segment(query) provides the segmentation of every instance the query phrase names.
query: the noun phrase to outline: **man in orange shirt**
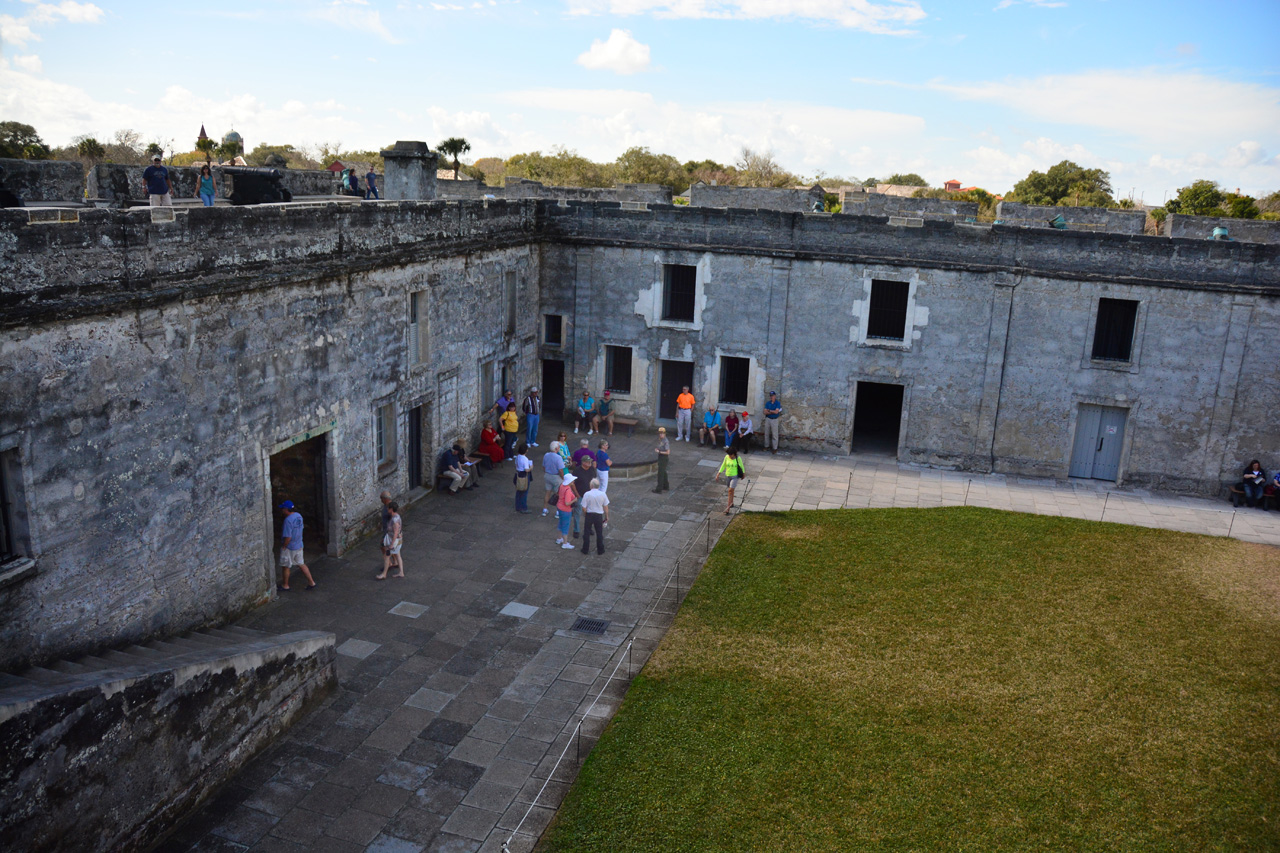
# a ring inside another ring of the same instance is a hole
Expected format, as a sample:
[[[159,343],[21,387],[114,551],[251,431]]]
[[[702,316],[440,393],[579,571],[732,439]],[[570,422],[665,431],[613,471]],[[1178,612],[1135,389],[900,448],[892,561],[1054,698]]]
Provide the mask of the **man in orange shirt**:
[[[687,443],[690,439],[692,410],[696,403],[694,396],[690,392],[689,386],[684,386],[681,394],[677,396],[677,441],[681,440],[681,436]]]

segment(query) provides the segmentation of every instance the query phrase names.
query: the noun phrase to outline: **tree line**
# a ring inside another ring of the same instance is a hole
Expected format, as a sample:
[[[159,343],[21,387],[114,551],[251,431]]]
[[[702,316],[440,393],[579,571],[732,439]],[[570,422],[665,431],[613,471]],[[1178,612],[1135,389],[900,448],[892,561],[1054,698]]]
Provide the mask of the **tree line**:
[[[873,187],[880,183],[918,187],[913,196],[978,202],[982,218],[992,218],[1000,197],[980,187],[958,192],[933,187],[915,172],[861,179],[828,175],[803,176],[782,166],[772,152],[743,147],[732,164],[709,159],[684,161],[639,145],[626,150],[614,161],[596,162],[566,147],[522,153],[506,158],[484,157],[467,164],[460,158],[472,149],[466,138],[449,137],[435,146],[444,164],[452,163],[454,179],[467,178],[500,187],[507,177],[534,180],[554,186],[609,187],[619,183],[649,183],[670,186],[677,196],[697,182],[730,186],[777,188],[821,184],[828,190],[851,185]],[[69,146],[49,147],[30,124],[0,121],[0,158],[79,160],[89,166],[99,163],[143,164],[159,153],[172,165],[189,165],[209,159],[229,160],[241,155],[249,165],[297,169],[322,169],[334,162],[368,164],[380,172],[383,161],[378,151],[345,149],[337,142],[306,146],[261,143],[246,154],[235,142],[219,142],[212,138],[197,140],[190,151],[176,152],[173,140],[142,142],[142,135],[130,129],[117,130],[105,143],[91,136],[76,137]],[[1032,205],[1137,208],[1133,198],[1115,198],[1109,172],[1064,160],[1043,172],[1033,170],[1002,198]],[[1182,188],[1162,206],[1148,211],[1159,222],[1171,213],[1255,219],[1280,220],[1280,191],[1258,198],[1226,190],[1213,180],[1199,179]],[[826,210],[839,212],[837,196],[828,193]]]

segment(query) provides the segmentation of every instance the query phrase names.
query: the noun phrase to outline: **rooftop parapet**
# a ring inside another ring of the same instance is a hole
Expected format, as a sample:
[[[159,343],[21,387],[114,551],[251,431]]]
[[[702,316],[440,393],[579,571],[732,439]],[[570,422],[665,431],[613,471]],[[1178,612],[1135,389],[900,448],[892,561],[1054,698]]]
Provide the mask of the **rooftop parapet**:
[[[480,250],[554,241],[591,246],[627,246],[912,266],[1076,280],[1094,280],[1195,288],[1263,288],[1280,294],[1280,245],[960,224],[902,217],[897,225],[878,217],[655,205],[646,210],[626,209],[619,203],[569,201],[495,200],[351,204],[338,202],[182,209],[78,210],[54,217],[47,210],[0,210],[0,328],[162,303],[178,298],[269,287],[278,282],[356,275],[369,269]]]
[[[1146,211],[1105,208],[1030,205],[1013,202],[1001,201],[997,206],[996,218],[1004,225],[1027,228],[1054,228],[1073,231],[1093,231],[1139,235],[1145,232]],[[1050,224],[1056,221],[1062,224]]]
[[[1166,236],[1190,239],[1214,239],[1214,229],[1226,229],[1226,240],[1270,244],[1280,244],[1280,221],[1250,220],[1235,218],[1194,216],[1171,214],[1166,219],[1161,232]]]

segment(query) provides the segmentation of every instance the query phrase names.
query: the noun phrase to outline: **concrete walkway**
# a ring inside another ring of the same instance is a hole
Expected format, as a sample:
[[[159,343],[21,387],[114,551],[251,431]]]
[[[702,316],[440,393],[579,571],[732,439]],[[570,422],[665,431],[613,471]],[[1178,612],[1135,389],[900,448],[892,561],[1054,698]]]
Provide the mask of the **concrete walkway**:
[[[161,849],[168,851],[499,851],[509,838],[511,851],[529,851],[555,812],[586,753],[616,709],[629,681],[661,638],[680,596],[690,577],[723,527],[723,488],[711,484],[721,453],[681,442],[673,446],[670,494],[652,494],[653,479],[611,483],[612,521],[604,557],[556,547],[553,517],[514,514],[510,465],[486,475],[480,489],[455,496],[432,495],[405,512],[407,578],[375,581],[381,558],[372,541],[339,558],[311,562],[321,587],[306,593],[299,587],[238,623],[263,631],[330,630],[338,636],[340,689],[248,767]],[[1041,481],[915,469],[884,458],[756,453],[744,458],[751,478],[744,494],[746,510],[976,505],[1218,534],[1280,546],[1280,513],[1232,509],[1228,503],[1107,490],[1105,484]],[[571,630],[579,616],[609,621],[602,636]]]
[[[889,458],[860,456],[832,457],[781,453],[776,456],[758,452],[747,457],[748,470],[754,478],[742,508],[754,511],[827,508],[975,506],[1078,518],[1231,537],[1239,540],[1280,546],[1280,512],[1249,508],[1234,509],[1228,501],[1153,494],[1139,490],[1117,489],[1114,484],[1090,480],[1062,481],[934,470],[902,465]]]

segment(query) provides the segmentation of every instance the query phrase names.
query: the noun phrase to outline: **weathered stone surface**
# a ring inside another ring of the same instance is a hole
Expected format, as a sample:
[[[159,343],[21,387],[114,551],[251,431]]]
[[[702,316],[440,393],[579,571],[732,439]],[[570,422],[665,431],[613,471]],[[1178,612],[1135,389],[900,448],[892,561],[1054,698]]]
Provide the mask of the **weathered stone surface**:
[[[82,202],[84,198],[84,171],[82,163],[62,161],[36,161],[17,159],[0,158],[0,185],[11,191],[25,202],[50,201],[67,201]]]
[[[1235,218],[1194,216],[1170,214],[1164,224],[1162,233],[1166,236],[1191,239],[1212,239],[1214,229],[1218,227],[1226,228],[1229,240],[1271,244],[1280,244],[1280,222],[1264,220],[1247,220]]]
[[[824,201],[824,193],[821,187],[803,189],[724,186],[712,185],[699,181],[689,188],[689,203],[691,207],[762,209],[800,213],[808,213],[814,210],[815,204],[820,211]]]
[[[0,847],[24,851],[145,849],[162,837],[178,818],[200,802],[336,684],[332,634],[302,632],[220,648],[214,647],[83,676],[64,685],[13,687],[0,691]]]
[[[861,188],[845,187],[839,193],[841,212],[847,215],[872,216],[912,216],[924,219],[956,222],[976,218],[979,212],[979,205],[975,202],[958,201],[949,199],[918,198],[865,191]]]
[[[1061,215],[1066,223],[1066,230],[1102,231],[1120,234],[1144,234],[1146,211],[1085,207],[1068,207],[1033,205],[1002,201],[997,204],[996,218],[1007,226],[1047,228],[1050,220]]]

